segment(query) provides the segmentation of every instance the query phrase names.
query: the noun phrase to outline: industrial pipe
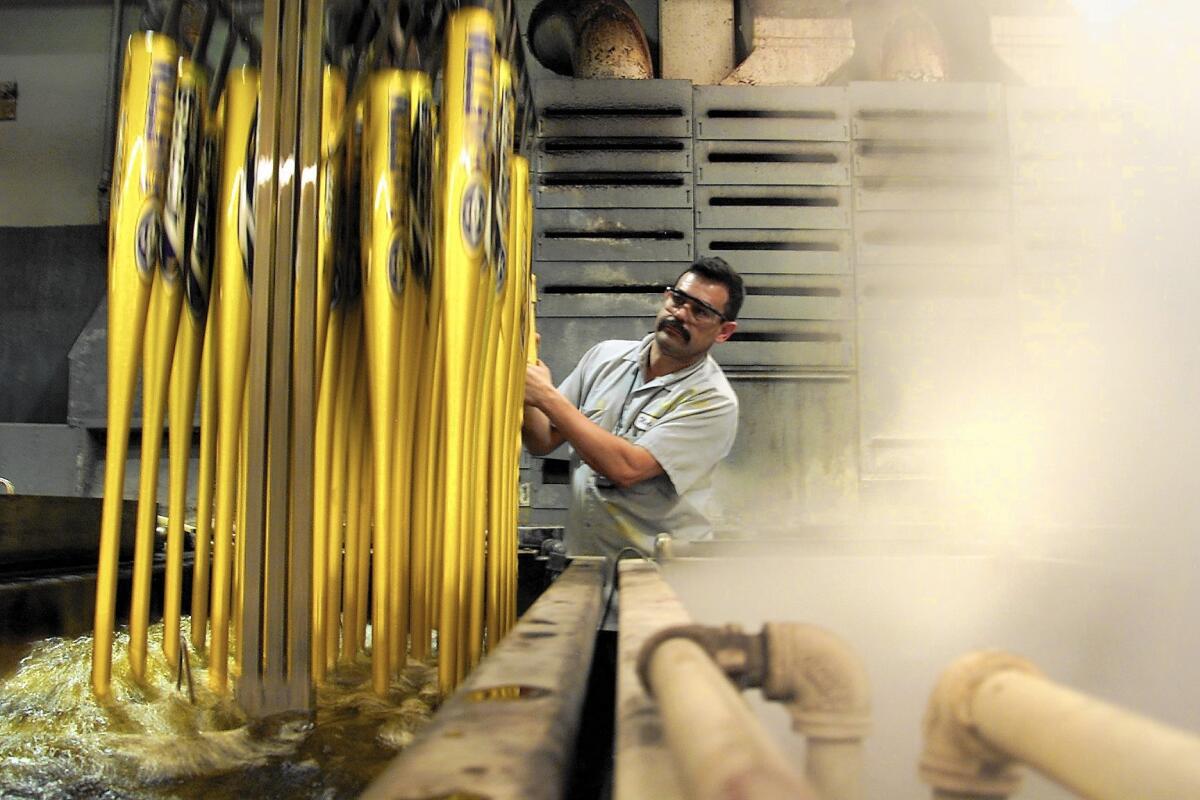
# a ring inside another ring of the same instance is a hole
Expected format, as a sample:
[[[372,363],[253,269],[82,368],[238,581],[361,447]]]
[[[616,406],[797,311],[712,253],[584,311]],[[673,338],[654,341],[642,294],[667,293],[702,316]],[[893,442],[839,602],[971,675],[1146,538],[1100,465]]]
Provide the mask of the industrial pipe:
[[[794,730],[807,737],[806,778],[823,800],[862,800],[862,741],[870,730],[869,681],[860,660],[844,641],[827,630],[814,625],[795,623],[767,623],[760,634],[746,634],[737,626],[715,627],[699,625],[674,626],[658,632],[647,641],[639,658],[638,672],[648,681],[648,657],[663,641],[683,637],[698,644],[739,688],[761,687],[764,698],[784,704],[792,718]],[[665,544],[662,536],[655,546]]]
[[[934,788],[934,795],[1006,797],[1015,791],[1020,781],[1014,762],[1026,763],[1075,793],[1090,800],[1171,800],[1200,796],[1200,736],[1167,726],[1058,685],[1042,676],[1030,662],[1000,651],[983,651],[961,657],[944,672],[932,694],[924,722],[925,744],[920,763],[920,776]]]
[[[117,121],[117,104],[120,91],[121,61],[121,46],[123,23],[123,0],[113,0],[110,25],[110,38],[107,61],[108,65],[106,101],[103,116],[105,123],[103,151],[101,155],[102,168],[101,177],[97,188],[100,222],[106,229],[109,224],[110,205],[111,201],[110,193]]]
[[[795,729],[807,739],[806,777],[824,800],[862,800],[862,742],[870,730],[870,697],[868,677],[860,659],[840,637],[816,625],[793,623],[765,623],[763,631],[766,659],[762,690],[765,698],[786,704]]]
[[[792,798],[817,798],[816,794],[793,769],[763,729],[730,680],[700,644],[687,638],[672,637],[646,643],[654,649],[640,659],[647,666],[643,673],[647,687],[658,703],[666,740],[687,789],[687,796],[696,800]]]

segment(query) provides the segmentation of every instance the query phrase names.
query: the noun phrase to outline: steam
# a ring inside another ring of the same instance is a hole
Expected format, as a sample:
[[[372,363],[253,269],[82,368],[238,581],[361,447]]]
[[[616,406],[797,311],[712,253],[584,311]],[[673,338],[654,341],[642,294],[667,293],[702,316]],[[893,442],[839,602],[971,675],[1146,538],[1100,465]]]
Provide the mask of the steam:
[[[870,286],[875,317],[858,322],[876,356],[864,352],[860,370],[884,370],[890,396],[863,409],[863,425],[888,433],[859,466],[885,478],[925,473],[940,487],[917,504],[877,505],[867,513],[829,506],[843,528],[806,534],[805,541],[766,560],[674,563],[667,575],[697,621],[758,627],[764,620],[789,619],[822,624],[846,638],[865,658],[876,695],[876,728],[867,752],[867,797],[928,797],[914,776],[923,704],[938,673],[952,658],[972,648],[999,646],[1029,657],[1054,679],[1170,724],[1200,732],[1200,687],[1191,675],[1200,655],[1200,633],[1193,622],[1200,608],[1200,232],[1200,12],[1184,2],[1126,2],[1079,4],[1088,23],[1087,84],[1078,92],[1092,119],[1059,155],[1066,165],[1095,164],[1082,177],[1057,187],[1069,201],[1056,218],[1035,196],[1014,195],[1013,218],[1045,226],[1047,249],[1067,231],[1081,232],[1070,247],[1050,252],[1059,268],[1013,269],[1001,288],[987,281],[985,263],[970,264],[946,297],[945,271],[858,272],[859,291]],[[753,536],[760,521],[773,520],[776,531],[819,518],[812,497],[780,496],[766,503],[755,485],[771,478],[734,459],[721,478],[756,500],[751,525],[727,515],[722,525]],[[837,421],[808,419],[804,407],[775,436],[786,445],[795,427],[817,432]],[[1071,796],[1035,777],[1017,796],[1026,800]],[[935,431],[938,447],[898,446],[920,431]],[[812,545],[841,537],[851,545],[834,557]],[[1015,302],[996,313],[997,289],[1014,289]],[[777,709],[771,712],[782,738],[792,741]],[[905,549],[879,539],[918,538]],[[897,523],[934,522],[897,533]]]

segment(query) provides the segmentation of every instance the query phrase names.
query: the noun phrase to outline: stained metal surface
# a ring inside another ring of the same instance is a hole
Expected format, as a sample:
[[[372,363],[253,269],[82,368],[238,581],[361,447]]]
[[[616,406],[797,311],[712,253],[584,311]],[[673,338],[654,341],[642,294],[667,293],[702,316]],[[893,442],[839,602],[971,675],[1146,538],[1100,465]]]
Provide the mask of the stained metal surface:
[[[748,293],[739,319],[743,321],[766,319],[853,320],[855,316],[853,283],[849,277],[816,275],[812,276],[768,276],[777,279],[770,285],[756,284]]]
[[[536,261],[533,266],[538,278],[539,292],[546,295],[573,288],[585,291],[585,287],[614,287],[664,285],[672,282],[690,265],[691,261],[619,262],[591,261]]]
[[[1007,178],[1007,161],[1000,135],[1002,129],[996,125],[996,138],[979,141],[968,141],[964,131],[964,140],[946,141],[922,141],[905,138],[887,139],[856,139],[853,146],[853,168],[856,179],[866,177],[895,178],[917,178],[936,177],[1001,181]],[[948,129],[952,126],[947,122],[944,127]]]
[[[93,449],[87,431],[66,425],[40,424],[0,423],[0,477],[10,480],[18,493],[26,495],[82,495],[87,478],[87,457]]]
[[[843,141],[849,140],[849,121],[846,89],[842,87],[720,86],[695,86],[693,104],[697,139],[711,139]]]
[[[565,378],[587,350],[599,342],[608,339],[640,339],[652,330],[652,319],[643,314],[633,316],[613,317],[591,316],[539,317],[538,326],[544,345],[541,352],[541,358],[550,368],[556,384]]]
[[[750,273],[813,274],[843,274],[851,272],[851,236],[848,230],[793,230],[701,229],[696,231],[696,249],[698,256],[711,255],[723,257],[740,271]]]
[[[419,735],[361,796],[366,799],[417,800],[451,797],[527,800],[565,797],[602,602],[603,569],[601,560],[578,559],[539,599],[451,697]]]
[[[544,138],[538,141],[534,155],[534,169],[541,173],[557,172],[596,173],[609,171],[632,172],[690,172],[692,168],[692,143],[690,139],[656,137],[630,138],[598,137],[594,135],[585,137],[557,138]]]
[[[68,354],[68,390],[67,423],[73,426],[100,429],[107,428],[107,352],[108,346],[107,315],[108,301],[106,295],[100,302],[77,337]],[[141,426],[141,401],[142,393],[140,385],[134,391],[131,427],[138,430]]]
[[[534,88],[534,96],[538,119],[538,135],[543,137],[566,136],[691,137],[692,87],[689,80],[587,80],[557,79],[536,81]]]
[[[857,264],[983,264],[1002,265],[1007,263],[1009,254],[1009,221],[1007,213],[983,211],[946,212],[935,215],[898,211],[880,211],[857,213],[854,233]]]
[[[534,226],[535,248],[534,255],[537,260],[610,261],[690,261],[692,257],[692,213],[690,209],[543,209],[537,216]]]
[[[1111,143],[1121,124],[1118,114],[1109,102],[1094,96],[1088,97],[1075,90],[1011,86],[1004,89],[1007,114],[1007,131],[1014,181],[1023,184],[1070,181],[1085,178],[1092,180],[1117,166]]]
[[[696,187],[695,222],[698,229],[717,228],[740,229],[845,229],[850,227],[851,215],[850,191],[846,187],[797,185],[791,186],[708,186]]]
[[[997,141],[1003,134],[1003,88],[1000,84],[895,82],[854,82],[848,86],[852,136],[855,140],[948,141],[968,142]]]
[[[1010,199],[1010,188],[1005,182],[954,175],[954,177],[932,176],[919,177],[915,176],[873,178],[861,177],[856,181],[854,192],[854,205],[859,212],[880,211],[1008,211]]]
[[[536,180],[535,203],[538,208],[691,208],[693,201],[692,175],[691,171],[675,173],[660,173],[600,172],[586,171],[581,173],[567,172],[539,175]],[[625,164],[609,163],[609,169],[626,168]]]
[[[101,500],[97,498],[0,494],[0,571],[11,573],[50,567],[58,569],[72,568],[90,571],[95,569],[99,554],[96,533],[100,526]],[[122,562],[133,558],[136,503],[126,499],[123,504],[119,551]]]
[[[656,287],[648,291],[643,289],[627,292],[615,292],[588,294],[542,294],[538,306],[539,320],[554,317],[579,318],[612,318],[629,317],[645,319],[648,325],[662,301],[662,292]]]
[[[854,513],[858,493],[857,378],[853,371],[852,346],[838,364],[836,345],[780,343],[754,354],[760,361],[774,358],[781,362],[769,368],[725,367],[744,409],[754,409],[741,415],[737,440],[731,453],[718,465],[713,481],[713,507],[720,510],[712,520],[716,529],[757,536],[794,535],[797,525],[838,518]],[[821,542],[843,542],[847,530],[827,531]],[[787,552],[787,548],[766,546],[759,553],[767,558]],[[785,362],[819,362],[826,353],[830,356],[823,365],[802,368]],[[720,357],[736,360],[738,352]],[[694,543],[717,547],[719,542]],[[721,347],[737,348],[736,341]]]
[[[613,800],[638,800],[651,797],[661,800],[685,797],[682,778],[678,775],[664,736],[662,722],[657,705],[646,691],[637,675],[637,661],[644,642],[661,629],[690,622],[690,616],[672,589],[661,577],[655,563],[627,560],[619,563],[619,614],[615,765]]]
[[[847,145],[841,142],[805,141],[724,141],[702,140],[695,143],[696,179],[697,184],[765,185],[848,185],[850,181],[850,166]]]
[[[776,367],[799,366],[834,368],[851,368],[855,362],[855,326],[852,320],[831,321],[794,319],[790,320],[746,320],[739,323],[739,330],[732,339],[713,350],[713,356],[727,371],[733,367]]]

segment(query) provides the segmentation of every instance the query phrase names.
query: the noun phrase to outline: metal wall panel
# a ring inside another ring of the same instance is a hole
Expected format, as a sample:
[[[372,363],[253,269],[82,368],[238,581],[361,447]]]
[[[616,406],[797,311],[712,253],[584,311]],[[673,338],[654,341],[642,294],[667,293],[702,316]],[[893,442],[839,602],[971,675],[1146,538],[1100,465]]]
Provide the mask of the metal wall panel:
[[[917,320],[924,324],[931,321],[984,320],[991,324],[1003,321],[1010,313],[1008,300],[1011,289],[1011,277],[993,268],[956,264],[939,266],[921,265],[864,265],[857,271],[855,283],[857,315],[860,325],[881,321],[896,324]]]
[[[787,276],[785,283],[762,287],[752,274],[747,274],[748,291],[739,318],[743,322],[750,320],[806,319],[813,320],[853,320],[855,316],[853,280],[849,277],[831,276]]]
[[[824,274],[845,274],[850,272],[851,235],[849,231],[835,230],[757,230],[704,229],[696,231],[696,251],[699,256],[719,256],[730,262],[737,270],[752,273]]]
[[[693,204],[692,172],[651,174],[643,173],[610,172],[606,173],[542,173],[535,176],[535,203],[538,208],[691,208]]]
[[[846,320],[771,319],[741,319],[734,338],[713,348],[712,355],[724,367],[766,367],[799,366],[840,369],[852,368],[855,362],[854,322]],[[574,367],[585,352],[599,342],[609,339],[639,340],[653,329],[653,315],[642,315],[621,317],[587,316],[539,317],[538,324],[544,342],[554,342],[554,348],[543,348],[543,356],[556,381],[561,381]]]
[[[796,525],[828,521],[844,513],[853,515],[858,486],[857,447],[857,392],[854,374],[808,370],[774,369],[759,375],[732,368],[726,373],[737,393],[741,409],[737,439],[730,454],[719,465],[713,479],[713,506],[719,510],[713,525],[746,536],[794,533]],[[734,345],[726,344],[714,350],[720,359],[723,350]]]
[[[834,229],[849,228],[851,212],[849,189],[838,186],[701,186],[696,191],[695,214],[696,228],[795,229]]]
[[[753,274],[746,274],[750,286],[739,317],[740,321],[805,319],[816,320],[852,320],[854,316],[854,291],[852,282],[848,277],[826,276],[787,276],[786,280],[765,288],[756,286]],[[656,287],[653,291],[542,293],[537,311],[539,319],[558,317],[586,318],[639,317],[652,320],[662,304],[662,292]]]
[[[688,139],[658,138],[613,138],[579,137],[575,138],[548,138],[537,141],[534,153],[534,170],[540,173],[567,172],[584,174],[595,172],[688,172],[692,170],[692,142]]]
[[[739,319],[739,329],[732,339],[712,349],[713,357],[724,367],[776,367],[803,366],[823,368],[852,368],[855,363],[855,334],[853,321],[839,320],[811,320],[799,319],[779,320]]]
[[[841,142],[697,141],[695,145],[696,179],[697,184],[755,185],[848,185],[850,181],[849,149]]]
[[[692,211],[688,209],[541,209],[534,218],[535,256],[538,260],[596,261],[692,261]]]
[[[854,204],[857,211],[979,211],[983,210],[1004,211],[1009,208],[1010,194],[1007,186],[1004,182],[966,178],[931,177],[858,178],[855,182]]]
[[[535,83],[534,96],[538,119],[538,135],[542,137],[571,136],[691,137],[692,85],[686,80],[562,80],[540,80]]]
[[[1009,220],[1007,214],[999,212],[948,212],[935,214],[881,211],[857,213],[854,234],[858,264],[1007,264],[1009,252]]]
[[[543,344],[540,356],[549,367],[556,383],[565,378],[576,365],[584,353],[599,342],[612,339],[634,340],[641,339],[653,329],[653,317],[645,315],[606,318],[593,316],[583,317],[566,316],[560,317],[547,317],[539,315],[537,323]]]
[[[1068,180],[1074,175],[1088,176],[1088,171],[1094,169],[1108,169],[1116,166],[1111,147],[1112,138],[1120,132],[1121,123],[1109,100],[1097,95],[1085,96],[1078,90],[1037,87],[1008,87],[1006,94],[1008,136],[1015,176],[1019,182],[1053,179]]]
[[[581,318],[600,318],[641,317],[649,321],[653,319],[662,301],[662,291],[617,292],[552,294],[541,293],[537,307],[538,320],[556,317]]]
[[[87,454],[92,448],[87,430],[62,424],[0,423],[0,476],[10,481],[18,494],[71,496],[83,494],[83,477],[81,473]]]
[[[848,87],[852,138],[910,141],[964,141],[995,140],[1003,136],[1004,104],[1003,88],[1000,84],[958,83],[855,82]]]
[[[531,506],[536,508],[549,509],[569,509],[570,493],[570,484],[549,484],[541,482],[531,484]]]
[[[696,86],[692,108],[695,116],[696,139],[847,141],[849,137],[849,121],[846,89],[841,87],[808,87]]]
[[[654,286],[664,286],[672,282],[690,265],[689,261],[629,262],[534,261],[533,269],[538,279],[539,294],[561,287],[582,289],[600,287]]]
[[[852,162],[856,179],[864,177],[932,177],[989,179],[998,182],[1007,180],[1006,152],[1000,141],[961,143],[916,143],[909,140],[869,140],[854,142]]]

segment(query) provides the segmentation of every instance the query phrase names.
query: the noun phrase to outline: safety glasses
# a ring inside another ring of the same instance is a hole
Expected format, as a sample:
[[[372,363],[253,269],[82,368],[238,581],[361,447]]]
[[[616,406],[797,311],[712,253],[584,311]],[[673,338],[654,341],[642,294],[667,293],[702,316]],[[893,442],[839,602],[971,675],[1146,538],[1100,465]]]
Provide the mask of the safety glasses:
[[[694,321],[701,323],[709,323],[715,320],[722,322],[728,321],[727,317],[712,305],[673,286],[668,286],[663,290],[667,308],[672,309],[678,309],[688,305]]]

